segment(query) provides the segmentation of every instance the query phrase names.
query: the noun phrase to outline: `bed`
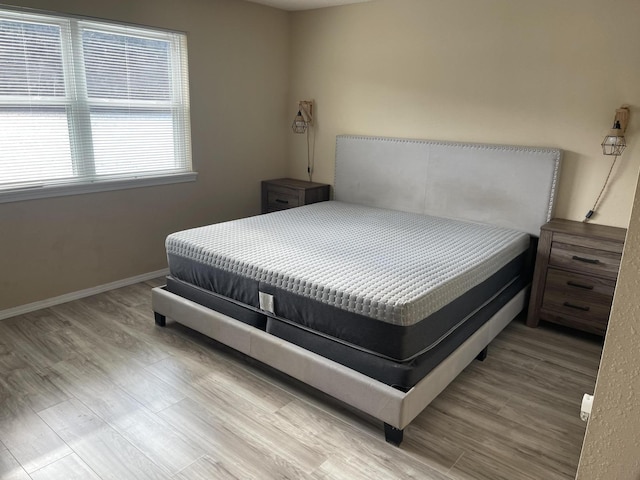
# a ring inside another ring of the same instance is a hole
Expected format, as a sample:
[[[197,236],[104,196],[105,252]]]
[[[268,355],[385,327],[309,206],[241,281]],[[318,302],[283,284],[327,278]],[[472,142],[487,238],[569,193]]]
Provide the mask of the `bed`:
[[[399,446],[405,428],[474,358],[486,355],[487,345],[525,306],[538,227],[551,218],[561,157],[558,149],[453,143],[372,137],[338,136],[336,146],[335,200],[170,234],[166,243],[170,271],[166,286],[153,289],[153,306],[157,324],[163,326],[168,318],[188,326],[347,403],[383,421],[386,440]]]

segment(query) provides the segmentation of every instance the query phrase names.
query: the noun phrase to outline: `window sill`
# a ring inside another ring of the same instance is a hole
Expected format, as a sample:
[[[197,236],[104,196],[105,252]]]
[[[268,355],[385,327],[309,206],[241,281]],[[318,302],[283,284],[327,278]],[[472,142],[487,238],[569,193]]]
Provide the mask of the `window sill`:
[[[0,203],[4,203],[61,196],[67,196],[81,194],[137,188],[178,183],[192,182],[196,180],[197,172],[189,172],[158,176],[143,177],[128,179],[105,180],[88,183],[40,186],[6,191],[0,191]]]

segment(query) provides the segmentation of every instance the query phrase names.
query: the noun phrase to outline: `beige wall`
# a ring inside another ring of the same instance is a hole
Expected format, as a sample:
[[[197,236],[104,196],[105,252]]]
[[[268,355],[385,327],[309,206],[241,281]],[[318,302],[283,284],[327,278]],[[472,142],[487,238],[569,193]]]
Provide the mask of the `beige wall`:
[[[13,0],[14,4],[181,30],[188,33],[192,127],[193,161],[199,176],[195,183],[182,184],[0,204],[0,310],[115,281],[166,267],[164,239],[168,233],[188,227],[259,213],[259,183],[261,179],[282,175],[286,172],[289,39],[289,17],[287,13],[254,4],[231,0]]]
[[[638,0],[576,0],[527,2],[516,0],[383,0],[367,4],[290,14],[234,0],[117,0],[98,2],[79,0],[16,0],[12,3],[187,31],[189,40],[194,165],[200,174],[195,183],[0,204],[0,310],[163,268],[165,264],[163,242],[167,232],[259,212],[259,180],[286,173],[304,179],[307,158],[304,137],[291,135],[287,128],[298,99],[316,99],[316,180],[332,182],[335,134],[346,133],[553,146],[567,151],[557,211],[558,216],[579,219],[589,208],[609,167],[598,146],[617,106],[624,102],[632,104],[632,115],[640,115],[640,63],[635,61],[640,44],[640,31],[635,24],[640,13]],[[640,264],[640,191],[635,204],[596,392],[596,398],[579,469],[579,479],[639,479],[640,355],[630,355],[640,342],[637,321],[640,311],[636,297]],[[624,155],[611,190],[602,205],[597,222],[625,226],[629,218],[638,169],[640,118],[632,118],[629,149]]]
[[[565,153],[556,212],[557,217],[581,220],[592,205],[607,174],[612,159],[602,156],[599,144],[609,128],[615,109],[625,102],[631,105],[632,118],[627,136],[628,146],[593,222],[626,227],[634,209],[596,391],[593,415],[588,428],[578,474],[580,480],[640,480],[640,337],[638,293],[640,286],[640,190],[634,198],[640,163],[640,42],[640,3],[636,0],[562,0],[379,0],[371,3],[292,14],[291,94],[289,98],[289,117],[293,116],[298,99],[315,99],[315,180],[332,183],[336,134],[376,135],[560,147]],[[303,136],[289,135],[289,175],[304,179],[306,168],[306,144]]]
[[[591,208],[610,166],[611,157],[603,157],[599,145],[610,126],[616,109],[624,102],[633,106],[628,148],[594,222],[622,226],[627,226],[640,159],[640,63],[637,59],[640,46],[640,3],[636,0],[535,0],[380,0],[369,3],[292,14],[292,85],[288,111],[292,121],[298,99],[315,99],[316,114],[315,180],[332,183],[336,134],[359,134],[560,147],[565,153],[556,216],[579,220]],[[302,135],[289,136],[289,175],[304,179],[306,171],[306,142]]]
[[[637,298],[640,286],[640,188],[640,182],[636,193],[616,291],[597,382],[592,413],[588,426],[578,471],[578,480],[640,480],[640,355],[637,350],[640,343],[640,303]]]

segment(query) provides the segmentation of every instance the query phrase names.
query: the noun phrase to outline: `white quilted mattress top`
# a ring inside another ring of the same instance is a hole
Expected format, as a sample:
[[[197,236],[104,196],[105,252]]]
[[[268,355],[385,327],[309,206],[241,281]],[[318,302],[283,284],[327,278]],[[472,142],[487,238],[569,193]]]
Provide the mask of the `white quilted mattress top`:
[[[281,288],[345,310],[397,325],[411,325],[430,315],[486,279],[528,248],[529,234],[494,226],[331,201],[318,203],[288,210],[173,233],[166,240],[167,252]]]

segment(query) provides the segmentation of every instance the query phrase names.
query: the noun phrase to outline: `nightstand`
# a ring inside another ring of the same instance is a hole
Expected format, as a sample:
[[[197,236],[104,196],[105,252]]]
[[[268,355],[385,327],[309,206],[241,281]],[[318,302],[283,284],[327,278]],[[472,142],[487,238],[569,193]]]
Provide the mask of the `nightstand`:
[[[262,181],[262,213],[267,213],[296,207],[328,200],[330,199],[330,185],[287,178]]]
[[[607,326],[626,233],[626,229],[560,219],[555,219],[541,227],[527,321],[527,326],[536,327],[540,320],[556,323],[599,335],[605,335]]]

